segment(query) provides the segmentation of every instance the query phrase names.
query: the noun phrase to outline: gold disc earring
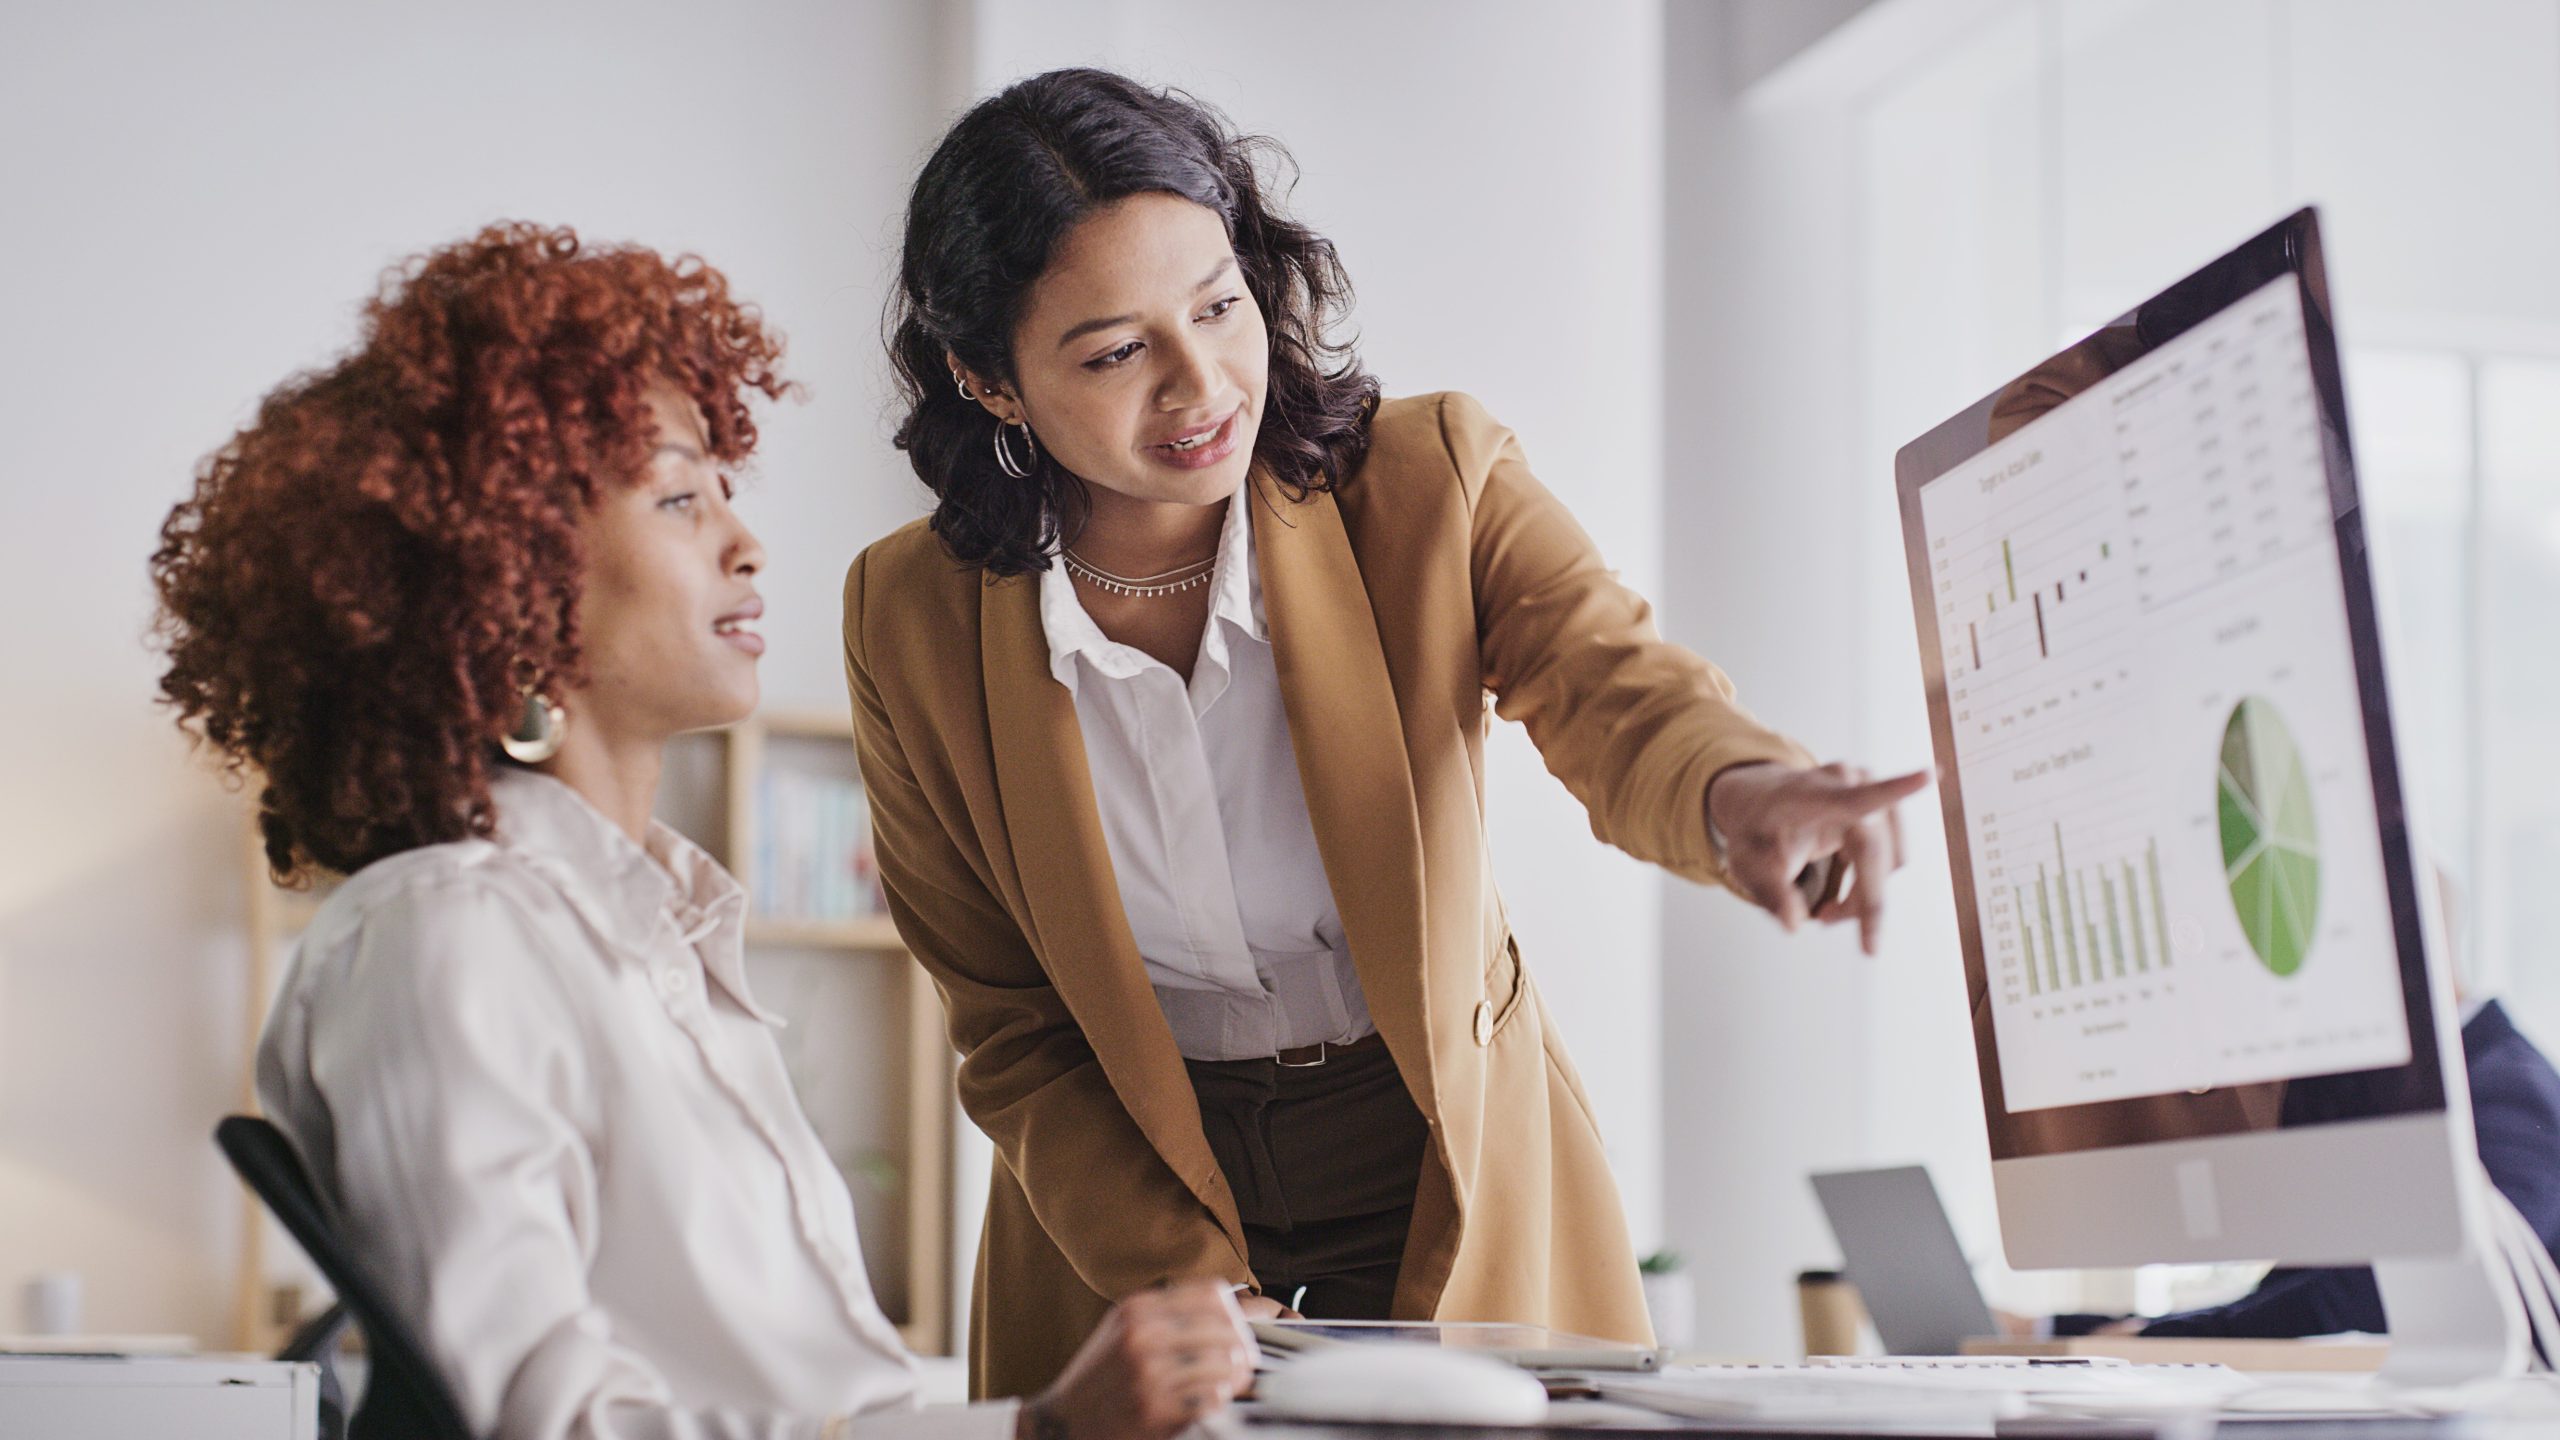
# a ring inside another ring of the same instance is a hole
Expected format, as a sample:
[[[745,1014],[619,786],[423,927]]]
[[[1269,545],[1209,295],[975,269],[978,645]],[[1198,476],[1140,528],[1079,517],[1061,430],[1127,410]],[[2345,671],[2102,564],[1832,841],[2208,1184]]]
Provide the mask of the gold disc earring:
[[[514,728],[501,739],[502,750],[511,760],[524,765],[538,765],[556,756],[562,747],[568,722],[565,710],[542,694],[537,687],[527,686],[524,692],[524,705]]]

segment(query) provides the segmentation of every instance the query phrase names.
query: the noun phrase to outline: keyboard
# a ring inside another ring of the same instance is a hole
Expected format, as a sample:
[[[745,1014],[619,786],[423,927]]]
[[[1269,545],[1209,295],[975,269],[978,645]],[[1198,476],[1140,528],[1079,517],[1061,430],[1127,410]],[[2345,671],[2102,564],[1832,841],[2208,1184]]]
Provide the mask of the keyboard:
[[[2110,1420],[2220,1417],[2263,1421],[2463,1416],[2547,1423],[2560,1434],[2560,1376],[2540,1374],[2431,1391],[2392,1386],[2363,1374],[2250,1375],[2212,1364],[2142,1364],[2097,1357],[1954,1357],[1819,1360],[1802,1364],[1675,1365],[1652,1375],[1601,1378],[1594,1383],[1603,1400],[1672,1417],[1764,1430],[1853,1429],[1880,1435],[1993,1435],[2001,1422],[2020,1418]]]
[[[1990,1433],[1999,1422],[2034,1415],[2125,1415],[2215,1411],[2253,1386],[2251,1379],[2220,1365],[2145,1365],[2095,1358],[1954,1357],[1818,1361],[1802,1364],[1675,1365],[1650,1376],[1609,1377],[1595,1382],[1605,1400],[1687,1419],[1737,1421],[1778,1428],[1850,1426],[1883,1434]]]

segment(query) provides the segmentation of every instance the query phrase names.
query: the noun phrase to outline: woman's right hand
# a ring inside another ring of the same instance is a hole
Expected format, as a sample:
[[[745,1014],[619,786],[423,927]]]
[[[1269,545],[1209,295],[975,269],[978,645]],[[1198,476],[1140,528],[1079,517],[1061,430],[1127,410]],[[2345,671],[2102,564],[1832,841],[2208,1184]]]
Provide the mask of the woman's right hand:
[[[1202,1279],[1135,1294],[1113,1308],[1053,1385],[1023,1405],[1016,1433],[1020,1440],[1164,1440],[1219,1410],[1251,1384],[1258,1350],[1227,1282]]]
[[[1897,805],[1927,786],[1933,773],[1925,769],[1881,780],[1871,779],[1863,769],[1843,764],[1801,768],[1778,763],[1748,762],[1721,770],[1711,779],[1705,796],[1710,835],[1723,838],[1726,875],[1733,889],[1775,914],[1790,933],[1808,919],[1828,924],[1855,918],[1866,954],[1878,953],[1885,878],[1904,863]],[[1834,856],[1850,867],[1846,891],[1813,910],[1794,882],[1810,862]]]

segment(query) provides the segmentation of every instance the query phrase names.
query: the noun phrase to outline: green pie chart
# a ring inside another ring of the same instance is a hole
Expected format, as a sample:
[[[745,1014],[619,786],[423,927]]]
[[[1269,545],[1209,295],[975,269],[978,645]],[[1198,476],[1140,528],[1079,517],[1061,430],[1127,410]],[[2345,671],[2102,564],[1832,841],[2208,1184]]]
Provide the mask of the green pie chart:
[[[2295,975],[2308,956],[2317,920],[2320,868],[2313,802],[2307,772],[2293,735],[2276,709],[2262,698],[2248,697],[2233,708],[2223,734],[2218,782],[2218,815],[2226,878],[2239,923],[2257,957],[2276,977]]]

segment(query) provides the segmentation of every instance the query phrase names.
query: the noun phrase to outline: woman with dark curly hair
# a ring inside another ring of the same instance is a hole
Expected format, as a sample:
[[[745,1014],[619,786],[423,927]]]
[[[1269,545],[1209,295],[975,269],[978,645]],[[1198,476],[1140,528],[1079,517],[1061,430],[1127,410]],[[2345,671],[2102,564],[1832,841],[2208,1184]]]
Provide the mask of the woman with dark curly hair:
[[[1027,79],[966,113],[915,182],[888,339],[908,410],[897,436],[938,503],[931,517],[868,548],[847,577],[846,649],[855,725],[892,914],[946,999],[965,1106],[998,1147],[974,1308],[973,1379],[984,1393],[1023,1393],[1047,1382],[1112,1300],[1167,1277],[1216,1276],[1249,1290],[1248,1314],[1529,1321],[1636,1342],[1650,1336],[1624,1221],[1586,1098],[1521,961],[1491,879],[1481,807],[1487,706],[1522,723],[1608,842],[1690,878],[1726,884],[1785,922],[1856,920],[1873,948],[1885,875],[1899,860],[1892,805],[1926,782],[1824,765],[1749,718],[1711,665],[1667,643],[1483,407],[1455,393],[1390,400],[1331,332],[1351,293],[1332,246],[1277,208],[1278,151],[1187,96],[1074,69]]]
[[[259,1050],[259,1096],[306,1161],[357,1255],[437,1363],[474,1434],[499,1436],[1172,1435],[1249,1379],[1252,1345],[1225,1287],[1206,1281],[1141,1296],[1114,1313],[1053,1388],[1024,1406],[916,1416],[915,1364],[871,1295],[846,1187],[797,1104],[743,964],[741,887],[704,853],[650,817],[668,739],[743,719],[757,700],[760,545],[732,507],[728,475],[755,447],[748,394],[780,395],[779,342],[701,261],[583,244],[569,231],[508,224],[410,263],[370,302],[356,351],[272,393],[167,520],[155,559],[169,702],[235,772],[258,780],[267,856],[279,878],[346,873],[305,933]]]

